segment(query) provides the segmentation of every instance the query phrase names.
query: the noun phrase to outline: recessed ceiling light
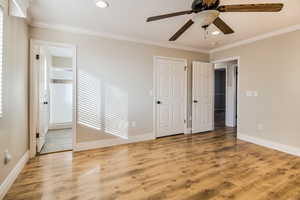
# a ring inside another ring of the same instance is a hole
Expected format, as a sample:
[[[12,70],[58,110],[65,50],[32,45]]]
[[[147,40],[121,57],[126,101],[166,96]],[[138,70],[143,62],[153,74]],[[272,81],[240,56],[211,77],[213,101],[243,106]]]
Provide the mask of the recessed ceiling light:
[[[106,1],[102,0],[96,0],[96,6],[100,7],[101,8],[107,8],[109,5]]]
[[[214,31],[213,30],[212,35],[219,35],[221,33],[218,31]]]

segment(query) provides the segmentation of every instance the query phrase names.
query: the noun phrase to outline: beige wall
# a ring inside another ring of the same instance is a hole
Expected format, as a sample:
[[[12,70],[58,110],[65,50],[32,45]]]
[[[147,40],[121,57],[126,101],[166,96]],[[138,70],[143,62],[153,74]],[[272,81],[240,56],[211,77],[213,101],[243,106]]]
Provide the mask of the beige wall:
[[[296,31],[290,33],[255,42],[250,44],[237,47],[219,52],[216,52],[211,55],[211,60],[217,60],[235,56],[240,56],[240,67],[239,71],[240,79],[240,111],[239,116],[240,122],[239,129],[239,133],[295,147],[300,147],[299,117],[300,111],[300,89],[299,85],[300,81],[300,31]],[[259,97],[246,97],[246,91],[258,91]],[[259,130],[258,125],[263,124],[263,130]]]
[[[190,68],[192,60],[209,61],[209,55],[200,53],[166,48],[129,42],[103,38],[94,36],[89,36],[37,28],[31,28],[30,33],[32,38],[40,40],[45,40],[49,41],[76,44],[77,48],[78,82],[80,85],[82,80],[80,77],[82,72],[86,73],[94,77],[104,85],[108,85],[115,88],[128,96],[128,122],[136,122],[136,127],[129,127],[129,138],[137,135],[153,133],[153,103],[152,98],[149,93],[153,88],[153,56],[162,56],[180,58],[186,58]],[[89,128],[85,126],[79,125],[78,128],[77,138],[78,142],[92,141],[107,138],[113,138],[112,136],[97,130]]]
[[[12,17],[8,17],[8,26],[7,35],[8,37],[7,56],[5,57],[6,63],[3,76],[4,77],[3,84],[4,93],[3,94],[3,101],[4,109],[3,118],[0,119],[0,185],[12,169],[28,149],[28,40],[28,30],[27,25],[24,20]],[[4,152],[7,148],[12,155],[12,159],[8,165],[4,165]]]
[[[240,56],[240,124],[239,133],[297,147],[300,147],[300,140],[298,124],[300,109],[300,89],[299,84],[300,64],[300,30],[246,45],[211,54],[211,60],[215,60],[235,56]],[[129,121],[136,121],[137,126],[129,129],[130,136],[152,132],[152,98],[149,93],[153,86],[153,56],[162,56],[182,58],[187,58],[190,68],[192,60],[208,61],[208,55],[198,53],[165,48],[128,42],[74,34],[35,28],[30,28],[31,37],[36,39],[76,44],[78,48],[78,69],[94,76],[104,82],[113,85],[128,94],[128,112]],[[27,25],[23,20],[15,18],[9,18],[7,66],[4,75],[4,117],[0,119],[0,183],[2,182],[28,148],[28,42]],[[111,138],[111,136],[87,127],[78,126],[78,142],[91,141],[106,138]],[[4,166],[3,161],[3,152],[7,148],[14,157],[8,165]],[[246,90],[258,91],[259,97],[245,97]],[[265,128],[259,132],[257,124],[263,124]]]

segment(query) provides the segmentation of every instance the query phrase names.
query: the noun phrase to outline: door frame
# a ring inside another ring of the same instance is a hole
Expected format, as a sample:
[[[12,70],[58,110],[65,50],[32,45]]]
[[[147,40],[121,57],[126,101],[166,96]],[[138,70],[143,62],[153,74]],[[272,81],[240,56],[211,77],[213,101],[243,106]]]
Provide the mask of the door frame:
[[[30,93],[29,94],[29,148],[30,158],[36,157],[37,153],[37,140],[36,136],[38,125],[38,91],[38,72],[37,67],[35,64],[36,57],[34,50],[34,46],[38,45],[43,46],[52,46],[59,47],[68,48],[72,49],[73,53],[72,60],[73,75],[73,79],[72,83],[73,85],[73,89],[72,94],[73,98],[72,125],[72,131],[73,135],[72,140],[73,151],[74,151],[76,144],[77,110],[77,48],[75,44],[60,43],[41,40],[30,39],[30,56],[29,89]]]
[[[225,62],[237,60],[237,64],[238,74],[236,78],[237,78],[237,83],[236,87],[237,94],[236,92],[237,99],[237,103],[236,101],[237,107],[237,117],[236,121],[237,133],[239,132],[240,112],[240,79],[240,73],[241,69],[240,60],[240,56],[232,56],[234,57],[230,57],[222,59],[214,60],[210,62],[215,65],[215,64]],[[215,102],[215,98],[213,94],[213,98]],[[226,94],[227,92],[227,86],[226,88]],[[226,71],[226,75],[227,76],[227,73]],[[227,71],[227,67],[226,70]],[[228,78],[226,77],[226,79]],[[227,102],[227,99],[226,100]],[[213,119],[214,121],[214,118]]]
[[[184,121],[185,119],[184,128],[184,134],[187,134],[188,132],[188,123],[187,110],[188,104],[187,106],[188,96],[188,71],[188,64],[187,59],[181,58],[168,57],[160,56],[154,56],[153,59],[153,91],[151,92],[153,97],[153,125],[154,137],[157,138],[157,125],[156,121],[157,113],[157,103],[156,105],[157,97],[157,80],[158,76],[157,75],[158,70],[157,62],[155,62],[159,59],[164,59],[176,61],[184,62],[186,69],[184,75],[184,89],[185,87],[184,94],[185,98],[184,99]]]
[[[233,65],[230,67],[234,66],[235,69],[234,73],[235,73],[234,77],[235,76],[235,88],[234,92],[235,100],[234,98],[235,104],[235,113],[237,113],[237,98],[238,94],[237,91],[237,87],[238,87],[236,83],[237,82],[236,80],[238,77],[236,75],[236,70],[238,70],[238,64],[234,65]],[[228,100],[229,94],[228,96],[229,90],[227,86],[228,76],[228,71],[229,67],[227,65],[226,67],[226,102],[225,100],[226,104],[226,111],[225,115],[227,115],[229,114],[227,113],[228,107]],[[225,119],[225,124],[229,127],[236,127],[237,125],[237,119],[235,119],[233,124],[231,125],[228,124],[228,117],[226,116]],[[236,118],[236,116],[233,117]]]

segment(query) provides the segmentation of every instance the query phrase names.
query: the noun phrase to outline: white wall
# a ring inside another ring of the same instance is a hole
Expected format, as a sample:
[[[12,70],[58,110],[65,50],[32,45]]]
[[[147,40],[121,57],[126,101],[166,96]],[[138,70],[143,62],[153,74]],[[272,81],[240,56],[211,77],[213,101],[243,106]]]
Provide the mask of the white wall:
[[[71,57],[57,56],[52,56],[52,65],[57,68],[72,68],[72,59]],[[66,48],[64,48],[64,51],[66,51]]]
[[[66,124],[70,125],[72,122],[72,83],[61,83],[63,84],[57,83],[51,83],[50,86],[50,127],[54,126],[57,124]]]
[[[72,121],[72,92],[73,88],[72,83],[73,73],[68,61],[71,60],[72,64],[72,58],[67,58],[52,56],[51,59],[51,63],[52,65],[50,71],[50,128],[54,128],[61,127],[57,125],[65,125],[65,127],[71,127]]]

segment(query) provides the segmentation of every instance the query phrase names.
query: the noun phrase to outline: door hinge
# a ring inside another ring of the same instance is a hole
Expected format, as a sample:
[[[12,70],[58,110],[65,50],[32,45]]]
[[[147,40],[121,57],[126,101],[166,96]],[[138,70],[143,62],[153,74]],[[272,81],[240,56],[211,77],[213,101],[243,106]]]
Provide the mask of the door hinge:
[[[40,136],[40,134],[38,133],[36,133],[36,138],[39,138]]]
[[[36,60],[39,60],[40,59],[40,55],[38,54],[36,54]]]
[[[184,69],[184,71],[187,71],[187,66],[185,66]]]

